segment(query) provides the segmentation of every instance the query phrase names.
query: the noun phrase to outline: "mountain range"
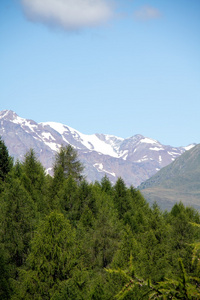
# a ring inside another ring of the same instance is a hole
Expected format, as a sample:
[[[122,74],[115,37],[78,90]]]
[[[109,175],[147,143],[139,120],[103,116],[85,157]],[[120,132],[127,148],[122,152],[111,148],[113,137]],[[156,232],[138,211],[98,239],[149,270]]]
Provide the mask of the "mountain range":
[[[151,177],[164,167],[168,165],[187,150],[193,148],[194,144],[184,147],[175,147],[167,145],[163,145],[156,140],[138,134],[128,138],[123,138],[105,134],[94,134],[90,135],[84,134],[64,124],[53,122],[44,122],[38,123],[32,120],[26,119],[19,116],[11,110],[5,110],[0,112],[0,135],[4,141],[9,151],[9,154],[16,160],[23,160],[25,154],[32,148],[48,173],[53,176],[52,170],[55,154],[63,144],[63,146],[70,144],[78,151],[79,157],[85,168],[84,174],[89,182],[99,181],[106,174],[113,184],[121,176],[128,186],[132,185],[136,187]]]
[[[138,187],[148,202],[152,203],[156,201],[161,209],[165,209],[170,210],[175,203],[180,201],[187,206],[191,206],[199,210],[200,210],[200,143],[188,151],[184,153],[173,162],[169,165],[163,168],[153,176]]]

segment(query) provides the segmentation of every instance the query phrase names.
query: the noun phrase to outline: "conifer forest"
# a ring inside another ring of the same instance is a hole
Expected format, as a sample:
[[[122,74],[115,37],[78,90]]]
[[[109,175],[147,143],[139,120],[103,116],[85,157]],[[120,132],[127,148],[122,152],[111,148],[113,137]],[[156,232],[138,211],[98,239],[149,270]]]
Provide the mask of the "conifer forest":
[[[176,203],[170,211],[161,211],[156,203],[151,207],[139,191],[132,186],[127,188],[122,178],[118,178],[117,182],[113,185],[105,175],[100,182],[89,183],[83,175],[84,166],[79,160],[76,150],[70,146],[62,147],[55,157],[53,168],[54,176],[48,175],[38,159],[33,149],[29,150],[22,161],[13,161],[3,140],[0,138],[0,299],[22,300],[98,300],[125,299],[200,299],[200,213],[192,207],[186,207],[181,203]]]

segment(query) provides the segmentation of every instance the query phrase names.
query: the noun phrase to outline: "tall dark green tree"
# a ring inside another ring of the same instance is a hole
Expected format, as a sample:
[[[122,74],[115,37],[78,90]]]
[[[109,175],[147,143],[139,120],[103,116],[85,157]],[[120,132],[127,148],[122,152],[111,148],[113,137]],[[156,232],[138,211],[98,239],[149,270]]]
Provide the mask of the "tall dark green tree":
[[[120,219],[121,218],[122,218],[126,212],[130,209],[130,204],[129,200],[130,200],[128,196],[127,189],[127,188],[122,178],[118,178],[114,186],[114,194],[115,194],[114,198],[114,202],[115,206],[118,211]]]
[[[70,222],[74,222],[78,213],[78,206],[77,208],[78,202],[78,186],[76,181],[70,176],[65,180],[64,178],[63,183],[64,183],[63,186],[62,185],[58,194],[59,202],[59,206],[61,207],[61,211],[65,214],[70,221]]]
[[[17,179],[13,179],[11,182],[7,183],[5,187],[3,192],[0,197],[0,242],[3,246],[7,259],[7,263],[9,267],[10,272],[10,276],[15,279],[18,275],[18,270],[16,269],[24,264],[27,256],[33,231],[34,223],[33,221],[35,216],[35,206],[33,201],[28,193],[24,188],[21,182]]]
[[[9,282],[9,275],[7,263],[4,252],[0,247],[0,299],[4,299],[6,300],[10,299],[10,291],[11,293]]]
[[[31,251],[27,260],[26,269],[21,271],[21,278],[18,287],[17,285],[16,299],[34,299],[49,300],[60,287],[61,284],[71,278],[73,269],[78,263],[76,255],[75,237],[75,233],[67,219],[60,213],[52,211],[39,226],[37,231],[32,241]]]
[[[47,192],[46,179],[45,172],[44,168],[36,156],[34,149],[30,149],[26,154],[23,162],[21,166],[21,170],[19,175],[23,184],[25,188],[29,193],[32,199],[33,199],[37,206],[37,210],[44,213],[44,211],[46,208],[46,196]]]
[[[112,199],[103,192],[100,196],[96,195],[97,209],[96,220],[94,226],[93,236],[92,237],[91,244],[88,248],[92,255],[92,261],[91,263],[98,267],[103,268],[107,267],[112,261],[115,252],[118,248],[121,235],[121,228],[117,213],[113,203]]]
[[[13,160],[9,154],[8,150],[4,142],[0,136],[0,180],[4,181],[7,175],[12,168],[13,164]]]
[[[101,187],[102,191],[107,192],[105,193],[111,194],[112,192],[112,185],[108,177],[105,175],[101,180]]]
[[[24,175],[25,173],[26,178],[24,178],[24,184],[27,190],[31,192],[32,192],[32,188],[40,191],[41,192],[44,185],[45,177],[45,171],[42,165],[37,158],[34,150],[32,149],[31,149],[26,153],[25,158],[22,164],[22,168]]]

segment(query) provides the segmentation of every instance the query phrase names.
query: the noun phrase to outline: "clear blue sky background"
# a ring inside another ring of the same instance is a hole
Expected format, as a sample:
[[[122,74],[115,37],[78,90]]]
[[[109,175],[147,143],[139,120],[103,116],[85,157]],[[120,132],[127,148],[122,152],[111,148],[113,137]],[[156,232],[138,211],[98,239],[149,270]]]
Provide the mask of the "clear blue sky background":
[[[162,143],[174,146],[185,146],[193,142],[200,143],[200,0],[145,0],[92,0],[47,0],[43,1],[29,0],[0,0],[0,110],[9,109],[13,110],[22,117],[32,119],[37,122],[50,121],[60,122],[70,126],[86,134],[99,133],[113,134],[124,138],[139,134],[158,140]],[[44,7],[38,4],[45,1]]]

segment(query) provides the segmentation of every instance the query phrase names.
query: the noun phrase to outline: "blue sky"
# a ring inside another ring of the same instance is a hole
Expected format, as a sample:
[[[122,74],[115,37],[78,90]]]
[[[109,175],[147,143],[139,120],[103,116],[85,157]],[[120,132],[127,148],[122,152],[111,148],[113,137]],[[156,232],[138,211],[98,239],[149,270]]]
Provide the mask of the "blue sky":
[[[85,134],[102,133],[110,134],[125,138],[138,134],[153,138],[166,145],[179,146],[185,146],[193,142],[200,143],[200,11],[200,0],[172,0],[164,1],[152,0],[146,1],[138,0],[6,0],[0,0],[0,110],[9,109],[13,110],[21,117],[32,119],[37,122],[50,121],[60,122],[76,129]]]

